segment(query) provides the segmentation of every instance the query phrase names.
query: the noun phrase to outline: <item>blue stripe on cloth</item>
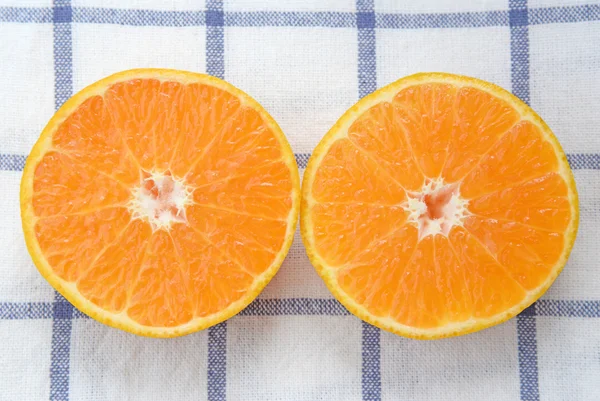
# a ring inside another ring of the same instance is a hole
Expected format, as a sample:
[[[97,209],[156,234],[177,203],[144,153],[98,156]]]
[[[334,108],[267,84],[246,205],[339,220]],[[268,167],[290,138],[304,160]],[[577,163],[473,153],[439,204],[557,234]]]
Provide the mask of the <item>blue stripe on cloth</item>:
[[[511,74],[512,92],[524,102],[529,103],[530,99],[529,92],[529,41],[527,21],[528,21],[528,12],[526,0],[510,0],[509,4],[510,6],[509,17],[511,36]]]
[[[600,154],[567,154],[567,158],[570,165],[571,169],[576,170],[600,170]],[[296,162],[300,169],[304,169],[307,167],[308,161],[310,158],[311,154],[307,153],[298,153],[300,154],[295,154]]]
[[[22,155],[4,154],[0,154],[0,171],[22,171],[24,167],[25,163],[27,157]]]
[[[555,23],[569,23],[589,21],[600,21],[600,4],[588,4],[586,5],[582,5],[542,8],[537,8],[529,9],[529,24],[531,25]]]
[[[358,32],[359,70],[358,68],[359,90],[359,97],[361,98],[375,91],[377,87],[376,76],[376,59],[375,36],[376,36],[375,29],[367,28],[361,29],[359,28]]]
[[[77,309],[74,309],[72,316],[73,319],[89,319],[90,317]]]
[[[598,170],[600,169],[600,154],[567,154],[567,158],[572,169],[577,170],[581,169]]]
[[[292,27],[323,27],[340,28],[342,27],[351,28],[356,26],[356,14],[347,12],[262,12],[226,12],[224,21],[226,26],[249,27],[256,27],[260,26],[267,27],[279,27],[283,26]]]
[[[227,339],[227,322],[223,322],[215,326],[209,328],[208,337],[208,379],[207,383],[208,391],[208,401],[226,401],[226,379]]]
[[[72,74],[72,33],[71,26],[72,14],[69,0],[56,0],[54,11],[54,60],[55,82],[55,106],[57,110],[73,93]]]
[[[567,158],[573,170],[600,170],[600,154],[567,154]],[[24,167],[27,156],[10,154],[0,154],[0,171],[22,171]],[[294,155],[299,169],[305,169],[312,154],[306,153],[298,153]]]
[[[376,16],[374,10],[374,0],[356,0],[358,39],[358,97],[362,98],[377,89],[376,30]],[[379,401],[381,397],[380,347],[380,330],[362,321],[362,337],[361,348],[362,360],[361,383],[363,401]]]
[[[538,300],[535,305],[535,312],[537,316],[568,317],[595,318],[600,318],[600,301],[560,300]]]
[[[226,401],[227,331],[227,322],[223,322],[208,329],[207,391],[208,401]],[[206,23],[206,69],[208,74],[224,79],[225,72],[224,53],[224,23],[223,0],[207,0]]]
[[[539,401],[538,369],[537,358],[537,334],[535,310],[535,305],[532,305],[517,317],[518,356],[519,366],[520,390],[521,400],[526,401]]]
[[[359,83],[358,90],[358,97],[361,98],[376,90],[377,86],[376,63],[376,36],[375,27],[376,21],[373,0],[357,0],[357,15],[356,22],[358,30],[358,79]]]
[[[349,315],[349,312],[335,299],[288,298],[290,299],[256,299],[246,308],[238,314],[242,316],[277,316],[292,315],[296,316],[301,315],[325,315],[334,316]]]
[[[529,73],[529,45],[527,0],[509,0],[509,20],[511,39],[511,76],[512,92],[522,100],[529,104],[530,100]],[[536,327],[535,306],[531,306],[517,317],[517,331],[520,393],[521,401],[539,401],[539,394]]]
[[[72,326],[72,316],[74,308],[71,304],[58,293],[56,293],[53,308],[52,343],[51,350],[50,383],[50,401],[68,401],[69,397],[70,349]]]
[[[310,153],[298,153],[296,154],[295,155],[296,162],[297,164],[299,169],[304,169],[306,168],[311,155]]]
[[[48,302],[33,302],[29,303],[11,302],[0,303],[0,320],[13,320],[36,319],[48,319],[53,317],[53,304]]]
[[[257,299],[245,309],[239,313],[239,316],[297,316],[305,315],[346,316],[351,314],[336,299],[299,298],[284,298],[282,299]],[[551,300],[543,299],[537,301],[533,306],[526,309],[520,315],[525,317],[532,316],[576,318],[600,318],[600,300]],[[0,302],[0,320],[51,319],[54,315],[54,302]],[[71,315],[72,319],[87,319],[90,317],[74,308]],[[61,317],[65,315],[63,306],[62,312],[58,313]]]
[[[508,11],[490,11],[488,12],[437,13],[405,14],[387,14],[381,13],[376,15],[376,27],[388,29],[412,29],[435,28],[455,28],[478,27],[505,26],[509,24]]]
[[[223,0],[208,0],[207,4],[206,21],[207,26],[206,31],[206,68],[208,74],[224,79],[225,70],[224,53],[224,23]]]
[[[53,312],[52,341],[50,375],[50,401],[68,401],[69,394],[70,349],[72,326],[73,306],[56,291]],[[54,35],[54,43],[55,101],[56,110],[71,96],[73,91],[72,76],[72,32],[71,28],[72,12],[70,0],[54,0],[53,9]]]
[[[377,328],[363,321],[362,324],[362,397],[363,401],[381,401],[381,386],[380,361],[381,357],[380,340],[380,330]]]
[[[162,26],[169,27],[202,26],[206,24],[205,11],[171,11],[149,10],[108,9],[106,8],[73,8],[73,21],[79,23],[88,23],[109,24],[139,26]]]
[[[53,20],[53,12],[51,8],[36,8],[14,7],[0,7],[0,22],[34,23],[51,23]]]
[[[73,22],[84,23],[100,23],[143,26],[199,26],[207,24],[204,11],[185,11],[137,10],[84,7],[71,7]],[[388,13],[375,13],[375,27],[393,29],[447,28],[502,26],[509,25],[509,12],[502,10],[485,12],[439,13],[404,14]],[[354,27],[356,22],[356,14],[345,12],[281,12],[260,11],[256,12],[223,12],[223,18],[225,26],[291,26]],[[592,21],[600,20],[600,4],[585,4],[581,5],[538,8],[529,8],[529,24],[535,25],[540,24]],[[53,10],[49,8],[21,7],[0,7],[0,22],[37,23],[53,23]]]

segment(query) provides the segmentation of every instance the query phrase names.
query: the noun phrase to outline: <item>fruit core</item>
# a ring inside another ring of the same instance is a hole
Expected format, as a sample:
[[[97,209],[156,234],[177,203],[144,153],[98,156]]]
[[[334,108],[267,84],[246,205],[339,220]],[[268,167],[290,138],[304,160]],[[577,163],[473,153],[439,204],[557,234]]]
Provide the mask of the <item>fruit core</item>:
[[[467,213],[467,208],[468,202],[460,196],[459,184],[446,184],[439,180],[430,180],[425,183],[420,191],[408,193],[408,199],[402,207],[409,213],[408,222],[416,225],[419,230],[419,240],[429,235],[441,234],[447,236],[455,225],[462,226]]]
[[[151,226],[154,231],[162,229],[168,230],[173,223],[186,223],[186,206],[192,202],[191,189],[185,185],[184,180],[173,177],[169,171],[163,172],[148,172],[143,171],[139,186],[132,189],[133,197],[130,203],[129,208],[134,219],[141,219],[147,221]]]

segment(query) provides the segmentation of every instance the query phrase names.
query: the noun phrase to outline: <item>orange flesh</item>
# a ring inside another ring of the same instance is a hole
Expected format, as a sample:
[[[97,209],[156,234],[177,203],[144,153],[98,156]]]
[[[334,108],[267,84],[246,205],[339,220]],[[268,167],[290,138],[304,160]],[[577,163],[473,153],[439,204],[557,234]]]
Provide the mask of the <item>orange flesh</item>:
[[[388,318],[406,326],[428,329],[479,318],[492,317],[522,302],[529,292],[545,282],[563,253],[566,230],[572,217],[566,181],[558,174],[559,164],[555,151],[536,125],[521,119],[519,113],[507,102],[479,89],[448,84],[427,83],[409,87],[396,94],[391,102],[381,102],[360,115],[350,127],[347,136],[336,140],[321,159],[311,187],[312,205],[309,211],[315,250],[327,266],[335,271],[335,280],[345,293],[374,316]],[[438,233],[422,236],[423,227],[410,220],[406,205],[409,198],[419,199],[427,206],[421,217],[434,222],[447,212],[450,200],[455,194],[467,202],[465,217],[446,234]],[[423,193],[424,184],[441,181],[447,186],[435,193]]]
[[[289,166],[284,162],[280,141],[257,111],[242,104],[239,98],[228,92],[205,84],[188,84],[150,79],[135,79],[111,85],[103,95],[88,98],[59,126],[52,139],[51,150],[45,154],[35,169],[32,202],[36,220],[34,230],[42,252],[55,274],[75,286],[83,296],[102,309],[115,313],[123,313],[142,326],[172,327],[219,312],[245,295],[257,277],[270,267],[284,244],[292,204],[293,178]],[[166,216],[174,220],[169,227],[153,227],[147,219],[133,214],[130,207],[136,187],[157,204],[152,217]],[[183,183],[190,194],[189,204],[182,206],[171,199],[177,181]],[[164,177],[160,184],[153,173]]]

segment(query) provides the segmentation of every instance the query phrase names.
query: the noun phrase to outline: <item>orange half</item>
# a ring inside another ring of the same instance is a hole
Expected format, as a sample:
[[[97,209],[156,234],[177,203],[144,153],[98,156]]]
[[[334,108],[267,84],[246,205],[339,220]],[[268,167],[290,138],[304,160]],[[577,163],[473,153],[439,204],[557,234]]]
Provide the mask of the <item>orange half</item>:
[[[401,79],[364,98],[346,112],[321,141],[310,159],[304,175],[301,214],[302,235],[310,260],[337,299],[358,317],[383,329],[411,338],[432,339],[466,334],[503,322],[529,306],[547,290],[565,265],[576,236],[578,221],[578,201],[575,183],[564,152],[550,129],[531,108],[505,90],[479,79],[440,73],[423,73]]]
[[[118,73],[85,88],[64,104],[45,128],[27,160],[21,184],[21,209],[24,234],[33,261],[44,277],[77,308],[101,322],[137,334],[156,337],[179,336],[212,326],[236,314],[255,298],[278,270],[292,243],[300,200],[299,177],[293,153],[282,131],[264,109],[246,94],[222,80],[206,75],[173,70],[141,69]]]

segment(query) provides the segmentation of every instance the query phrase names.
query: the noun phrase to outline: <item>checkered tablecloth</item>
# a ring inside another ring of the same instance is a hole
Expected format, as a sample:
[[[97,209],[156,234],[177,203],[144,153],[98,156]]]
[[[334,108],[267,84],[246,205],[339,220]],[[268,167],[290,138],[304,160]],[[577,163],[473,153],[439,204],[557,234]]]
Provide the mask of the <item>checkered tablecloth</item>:
[[[0,400],[211,400],[311,400],[341,401],[414,400],[600,400],[600,5],[580,0],[408,0],[180,0],[0,0],[0,373]],[[352,316],[332,298],[309,263],[298,235],[284,266],[258,299],[239,315],[209,330],[173,340],[154,340],[133,336],[89,320],[53,291],[34,268],[23,242],[19,213],[19,184],[25,157],[55,109],[82,87],[113,72],[136,67],[165,67],[204,72],[224,78],[251,94],[275,117],[290,140],[302,173],[312,149],[344,110],[366,94],[398,78],[419,71],[445,71],[476,76],[502,85],[532,105],[552,127],[568,154],[580,192],[581,216],[579,236],[567,267],[542,300],[505,324],[460,338],[429,342],[413,341],[382,332]]]

